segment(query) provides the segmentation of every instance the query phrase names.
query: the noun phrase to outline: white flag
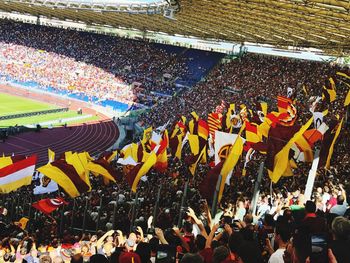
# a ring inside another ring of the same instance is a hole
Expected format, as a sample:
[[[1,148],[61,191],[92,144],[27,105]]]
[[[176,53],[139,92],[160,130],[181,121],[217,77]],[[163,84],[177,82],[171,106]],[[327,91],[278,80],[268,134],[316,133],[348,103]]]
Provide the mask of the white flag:
[[[34,195],[49,193],[54,193],[52,192],[58,191],[58,187],[57,183],[52,180],[44,175],[38,172],[38,176],[40,181],[40,185],[37,185],[33,190]]]
[[[235,141],[238,135],[236,134],[232,134],[219,131],[215,131],[215,142],[214,146],[215,150],[215,165],[216,165],[221,161],[221,157],[227,157],[230,151],[230,148]]]

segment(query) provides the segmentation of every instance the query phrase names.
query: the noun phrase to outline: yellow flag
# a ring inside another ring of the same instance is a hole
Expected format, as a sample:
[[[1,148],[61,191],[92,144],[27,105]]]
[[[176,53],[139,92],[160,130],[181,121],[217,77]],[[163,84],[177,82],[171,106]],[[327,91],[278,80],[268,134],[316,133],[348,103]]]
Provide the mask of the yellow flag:
[[[304,84],[302,87],[303,87],[303,90],[306,96],[308,96],[308,93],[307,88]]]
[[[344,118],[343,117],[337,129],[333,140],[331,145],[329,149],[329,153],[328,154],[326,164],[325,166],[328,170],[330,167],[330,162],[333,152],[335,143],[340,133],[342,126]]]
[[[296,133],[294,135],[289,141],[283,148],[281,151],[276,154],[274,161],[274,169],[273,171],[269,173],[270,178],[273,183],[277,183],[280,178],[285,172],[288,167],[289,161],[289,152],[291,148],[291,147],[303,134],[309,127],[313,122],[313,117],[311,117],[307,123],[301,127],[299,131]]]
[[[57,167],[51,165],[51,164],[47,164],[37,169],[38,171],[54,181],[63,188],[68,195],[73,198],[79,196],[80,194],[78,190],[73,181],[69,180],[66,174]]]
[[[152,127],[148,127],[150,128],[145,129],[143,134],[143,138],[141,142],[142,142],[143,145],[149,141],[151,139],[152,135],[152,131],[153,131]]]
[[[105,184],[110,181],[115,182],[116,182],[115,178],[111,175],[107,169],[99,164],[93,162],[89,162],[87,166],[87,169],[92,172],[95,176],[102,175]]]
[[[54,152],[50,149],[48,149],[48,163],[50,163],[54,161],[55,159],[55,152]]]
[[[197,155],[199,152],[199,140],[198,135],[189,134],[188,137],[189,144],[190,146],[191,152],[193,155]]]
[[[265,117],[267,115],[267,111],[268,105],[266,102],[262,102],[260,103],[262,111],[264,114]]]
[[[118,150],[114,151],[113,151],[111,155],[110,157],[109,155],[109,159],[108,157],[107,162],[110,163],[115,157],[118,153]]]
[[[189,166],[189,169],[193,177],[195,175],[195,171],[199,161],[203,158],[203,156],[205,153],[206,147],[203,147],[203,148],[195,163],[194,163]]]
[[[350,75],[349,77],[346,73],[340,72],[335,73],[340,76],[342,76],[348,79],[350,79]]]
[[[0,158],[0,169],[9,165],[13,164],[12,159],[11,157],[6,157],[4,156]]]
[[[179,135],[177,135],[178,141],[177,147],[175,155],[180,161],[181,159],[182,151],[182,147],[183,135],[181,134]]]
[[[346,97],[344,104],[345,107],[349,105],[350,101],[350,90],[349,90]]]
[[[89,172],[87,169],[87,161],[85,153],[84,152],[82,153],[72,153],[72,154],[67,156],[66,158],[66,162],[74,167],[79,176],[89,187],[89,192],[91,189],[91,185],[89,177]]]
[[[219,193],[218,198],[218,203],[221,200],[224,189],[225,184],[227,177],[232,170],[233,170],[237,163],[243,151],[243,143],[244,145],[243,139],[239,136],[238,135],[234,143],[226,160],[225,161],[221,170],[221,181]]]
[[[142,166],[138,172],[133,182],[132,187],[132,191],[135,192],[136,192],[138,183],[142,176],[146,175],[149,170],[153,167],[157,160],[157,157],[155,152],[152,152],[149,157],[146,161]]]
[[[123,155],[123,159],[125,159],[129,157],[129,156],[134,160],[137,162],[138,158],[137,153],[138,153],[138,149],[139,145],[135,143],[133,143],[128,145],[121,150],[121,152]]]

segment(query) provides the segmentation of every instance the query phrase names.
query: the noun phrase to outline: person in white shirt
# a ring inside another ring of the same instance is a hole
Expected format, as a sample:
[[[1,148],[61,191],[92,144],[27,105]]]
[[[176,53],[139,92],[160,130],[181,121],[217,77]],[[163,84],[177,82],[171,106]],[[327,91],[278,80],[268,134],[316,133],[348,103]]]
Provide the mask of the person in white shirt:
[[[288,242],[291,236],[290,230],[289,229],[287,225],[283,224],[277,224],[275,231],[275,241],[278,245],[278,249],[274,252],[273,249],[269,240],[268,239],[266,240],[267,244],[267,249],[271,255],[268,262],[271,263],[284,263],[283,255],[286,248]]]
[[[325,185],[324,190],[322,197],[322,202],[324,205],[323,212],[326,212],[327,204],[327,203],[331,197],[331,195],[329,193],[329,188],[330,187],[326,186]]]

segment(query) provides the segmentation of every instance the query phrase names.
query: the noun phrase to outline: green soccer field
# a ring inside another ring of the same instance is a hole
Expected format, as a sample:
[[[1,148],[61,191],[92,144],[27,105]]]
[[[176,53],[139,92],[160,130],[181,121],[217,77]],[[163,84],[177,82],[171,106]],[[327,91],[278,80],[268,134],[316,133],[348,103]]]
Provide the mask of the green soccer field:
[[[26,113],[31,112],[40,111],[57,108],[56,107],[56,106],[44,103],[29,99],[21,97],[9,95],[9,94],[0,93],[0,116],[2,116],[14,114]]]
[[[31,125],[39,123],[48,122],[54,122],[52,126],[59,126],[65,123],[70,124],[77,123],[81,123],[98,119],[97,116],[78,115],[75,111],[70,111],[66,112],[62,112],[22,118],[18,118],[0,121],[0,127],[4,127],[18,125]],[[45,103],[21,97],[9,95],[9,94],[0,93],[0,116],[4,116],[8,115],[33,112],[59,108],[58,106]],[[46,124],[41,126],[47,126]]]

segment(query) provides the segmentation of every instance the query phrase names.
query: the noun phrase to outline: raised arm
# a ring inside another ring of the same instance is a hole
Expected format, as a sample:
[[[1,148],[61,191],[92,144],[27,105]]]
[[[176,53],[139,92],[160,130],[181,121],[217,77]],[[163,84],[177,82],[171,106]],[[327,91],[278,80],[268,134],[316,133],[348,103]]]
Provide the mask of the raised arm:
[[[211,244],[214,237],[215,233],[219,227],[219,224],[215,224],[211,230],[211,231],[206,241],[205,249],[206,248],[211,248]]]
[[[114,230],[111,230],[106,233],[99,239],[98,240],[96,244],[97,249],[100,249],[101,248],[104,241],[108,236],[112,236],[114,234]]]
[[[173,229],[176,235],[180,238],[182,246],[189,252],[190,250],[189,244],[186,242],[180,233],[180,232],[179,228],[175,227],[173,227]]]

